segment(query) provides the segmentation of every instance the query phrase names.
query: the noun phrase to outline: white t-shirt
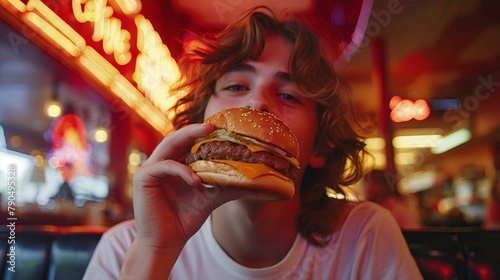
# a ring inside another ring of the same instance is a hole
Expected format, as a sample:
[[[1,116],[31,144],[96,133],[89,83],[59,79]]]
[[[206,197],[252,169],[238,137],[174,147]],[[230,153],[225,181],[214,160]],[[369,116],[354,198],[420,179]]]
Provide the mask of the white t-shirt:
[[[331,241],[323,248],[312,245],[299,234],[290,250],[282,261],[270,267],[256,269],[242,266],[229,257],[218,244],[213,235],[210,219],[206,221],[202,227],[187,243],[173,268],[169,279],[176,280],[215,279],[213,280],[229,279],[233,280],[244,279],[366,279],[423,279],[405,241],[398,225],[388,210],[370,202],[363,202],[354,207],[347,216],[343,224],[333,233]],[[117,279],[127,249],[135,238],[136,230],[135,221],[126,221],[114,227],[104,234],[96,249],[87,269],[84,279]]]

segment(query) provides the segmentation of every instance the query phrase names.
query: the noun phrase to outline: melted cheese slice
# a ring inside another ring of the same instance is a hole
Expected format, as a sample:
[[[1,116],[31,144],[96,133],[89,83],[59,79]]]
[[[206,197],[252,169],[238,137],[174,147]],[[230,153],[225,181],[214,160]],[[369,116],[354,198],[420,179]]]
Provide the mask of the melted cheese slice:
[[[220,141],[218,142],[228,141],[228,140],[220,138],[215,137],[213,138],[204,139],[194,144],[191,149],[191,153],[196,153],[201,145],[209,142]],[[243,145],[247,147],[253,152],[265,151],[270,152],[270,150],[260,146],[252,144],[246,143],[239,143],[237,144]],[[291,159],[285,156],[274,153],[273,154],[279,157],[283,158],[288,161],[296,167],[300,169],[298,161],[295,160],[297,159]]]
[[[258,164],[241,162],[230,160],[212,160],[212,161],[226,164],[230,165],[234,167],[244,175],[248,178],[251,179],[264,175],[272,175],[277,177],[281,179],[289,181],[290,179],[274,169],[263,164]]]

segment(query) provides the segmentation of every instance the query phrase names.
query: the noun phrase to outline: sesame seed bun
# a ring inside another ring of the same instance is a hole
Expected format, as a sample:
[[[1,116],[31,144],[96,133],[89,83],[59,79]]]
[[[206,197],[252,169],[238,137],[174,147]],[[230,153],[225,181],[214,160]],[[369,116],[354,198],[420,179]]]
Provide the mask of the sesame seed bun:
[[[186,162],[202,179],[204,183],[211,185],[238,187],[257,189],[261,195],[258,199],[288,199],[294,196],[295,190],[294,180],[300,168],[297,158],[299,154],[299,146],[296,137],[286,125],[273,114],[251,108],[231,108],[223,110],[208,118],[206,122],[214,125],[216,129],[212,134],[194,144],[186,158]]]
[[[232,165],[206,160],[198,160],[189,165],[205,183],[210,185],[239,187],[244,188],[251,188],[260,191],[259,199],[270,200],[278,200],[289,199],[294,196],[295,191],[294,184],[292,180],[279,177],[269,174],[264,174],[254,178],[250,179],[239,170]]]
[[[223,110],[208,118],[206,122],[210,123],[220,129],[223,129],[273,145],[283,150],[293,157],[298,159],[299,151],[299,146],[296,137],[288,127],[278,118],[273,114],[248,107],[242,107],[240,108],[231,108]]]

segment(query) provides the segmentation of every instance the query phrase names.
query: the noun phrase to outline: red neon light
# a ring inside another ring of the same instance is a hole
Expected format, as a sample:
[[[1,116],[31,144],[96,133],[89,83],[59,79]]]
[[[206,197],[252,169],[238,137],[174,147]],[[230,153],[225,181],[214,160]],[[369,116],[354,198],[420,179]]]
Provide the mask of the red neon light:
[[[429,117],[431,111],[426,101],[422,99],[421,99],[414,101],[414,108],[413,106],[414,114],[414,119],[419,120],[423,120]]]
[[[426,101],[422,99],[419,99],[414,102],[408,99],[403,99],[399,96],[395,96],[390,99],[389,106],[391,110],[390,117],[392,121],[397,122],[402,122],[409,121],[413,119],[418,120],[423,120],[429,117],[431,110]]]
[[[71,114],[67,114],[56,120],[52,132],[52,146],[48,156],[49,160],[53,162],[60,173],[65,182],[70,182],[76,175],[86,175],[91,174],[91,148],[86,139],[86,131],[84,123],[77,115]]]

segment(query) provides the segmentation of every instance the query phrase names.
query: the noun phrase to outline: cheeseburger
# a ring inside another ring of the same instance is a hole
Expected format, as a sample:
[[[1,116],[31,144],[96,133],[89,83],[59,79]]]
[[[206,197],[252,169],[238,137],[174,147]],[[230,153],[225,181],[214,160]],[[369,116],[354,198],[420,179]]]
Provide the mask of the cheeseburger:
[[[300,168],[298,160],[299,146],[296,137],[284,123],[274,115],[270,113],[246,107],[248,108],[231,108],[223,110],[208,118],[205,122],[213,124],[216,129],[205,138],[197,140],[184,160],[202,179],[205,184],[259,189],[265,194],[278,199],[289,199],[295,194],[294,181]]]

